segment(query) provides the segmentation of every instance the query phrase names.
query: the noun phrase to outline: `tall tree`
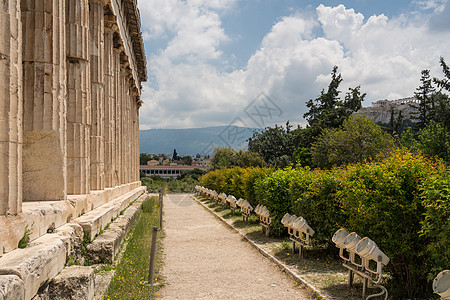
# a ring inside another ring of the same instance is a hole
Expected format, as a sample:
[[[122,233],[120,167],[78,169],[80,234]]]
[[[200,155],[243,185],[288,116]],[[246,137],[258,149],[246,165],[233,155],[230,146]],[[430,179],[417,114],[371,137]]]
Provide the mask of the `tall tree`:
[[[432,80],[430,76],[430,70],[423,70],[421,73],[421,78],[420,80],[421,84],[416,90],[415,97],[420,103],[415,104],[411,104],[411,107],[415,108],[417,111],[413,113],[411,118],[417,121],[415,127],[419,129],[423,128],[434,118],[435,114],[434,100],[435,96],[435,90],[432,84]]]
[[[449,66],[445,62],[444,57],[440,57],[440,64],[443,70],[444,75],[444,79],[440,79],[434,78],[433,80],[441,90],[436,93],[436,107],[435,105],[436,122],[443,124],[447,130],[450,130],[450,100],[449,95],[444,93],[445,90],[448,94],[450,91],[450,70]]]
[[[291,157],[295,149],[294,144],[293,133],[291,130],[291,125],[287,121],[286,129],[282,126],[275,125],[275,127],[266,127],[263,132],[257,131],[254,132],[252,137],[248,141],[248,150],[259,153],[262,157],[267,165],[275,167],[284,167],[290,164]]]
[[[309,147],[322,132],[325,129],[337,128],[342,125],[345,120],[353,113],[360,109],[366,94],[361,94],[360,86],[348,89],[350,90],[346,95],[344,101],[340,99],[339,94],[341,93],[339,90],[339,86],[343,79],[340,73],[338,75],[338,67],[334,65],[331,75],[331,81],[326,92],[322,89],[320,96],[314,100],[310,99],[307,103],[309,110],[303,116],[308,122],[307,130],[303,134],[303,141],[307,144],[299,145],[297,146]]]
[[[173,152],[172,159],[174,160],[178,160],[179,159],[176,149],[174,149]]]
[[[440,57],[440,64],[443,70],[444,76],[445,76],[444,79],[439,79],[435,78],[433,79],[436,84],[437,84],[439,88],[446,90],[448,92],[450,92],[450,68],[446,63],[443,57]]]

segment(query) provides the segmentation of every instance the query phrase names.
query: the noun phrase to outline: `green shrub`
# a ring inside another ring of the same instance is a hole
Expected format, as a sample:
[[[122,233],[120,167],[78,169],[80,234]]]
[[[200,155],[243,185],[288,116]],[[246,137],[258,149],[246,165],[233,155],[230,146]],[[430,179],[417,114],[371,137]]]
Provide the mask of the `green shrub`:
[[[448,169],[437,175],[430,177],[421,188],[422,192],[423,205],[425,206],[425,217],[423,221],[421,233],[427,240],[427,244],[425,250],[425,254],[429,257],[428,261],[429,267],[428,280],[434,279],[437,274],[445,268],[450,266],[450,175]]]
[[[259,199],[261,205],[265,205],[268,209],[272,218],[271,228],[272,227],[271,233],[276,236],[282,235],[286,230],[283,224],[281,224],[281,219],[285,213],[289,212],[291,208],[291,202],[289,196],[289,189],[290,183],[299,173],[299,171],[289,168],[282,170],[277,170],[258,181],[257,181],[255,190],[257,199]]]
[[[340,169],[329,171],[316,170],[312,171],[306,169],[290,183],[290,197],[292,204],[292,213],[304,217],[315,233],[312,239],[313,245],[323,245],[332,252],[335,252],[335,247],[331,240],[332,235],[344,224],[347,218],[345,214],[343,214],[337,193],[340,187],[341,181],[345,175],[345,171]]]
[[[200,181],[200,185],[209,188],[218,192],[219,193],[221,192],[222,186],[223,177],[222,170],[218,169],[217,170],[211,171],[201,177],[199,181]]]
[[[255,190],[256,185],[257,181],[261,180],[273,172],[273,169],[267,168],[255,167],[247,168],[243,174],[242,178],[243,194],[243,198],[247,200],[254,207],[259,204],[260,204],[259,200],[256,195]]]
[[[422,255],[426,239],[418,234],[421,229],[421,223],[425,210],[422,204],[421,192],[419,188],[429,176],[436,172],[435,164],[421,156],[414,155],[406,151],[396,151],[385,161],[378,163],[374,162],[360,165],[348,166],[346,180],[342,180],[342,188],[339,194],[344,213],[348,215],[347,224],[347,229],[374,240],[383,252],[391,259],[387,267],[393,277],[390,283],[390,293],[395,297],[402,297],[417,298],[423,296],[429,286],[426,281],[427,267],[426,257]]]

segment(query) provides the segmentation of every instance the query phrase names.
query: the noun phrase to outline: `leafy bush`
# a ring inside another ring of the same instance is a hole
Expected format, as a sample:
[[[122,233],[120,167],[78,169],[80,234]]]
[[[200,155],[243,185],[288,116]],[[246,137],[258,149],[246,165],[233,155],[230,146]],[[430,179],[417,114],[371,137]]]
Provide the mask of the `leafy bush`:
[[[332,235],[344,224],[347,218],[342,212],[340,202],[337,194],[341,184],[341,181],[345,175],[345,170],[337,169],[330,171],[325,171],[317,170],[311,171],[304,169],[302,173],[293,180],[290,184],[290,197],[292,205],[292,213],[305,218],[308,223],[315,232],[315,234],[312,240],[313,245],[323,245],[331,251],[335,252],[335,247],[331,240]]]
[[[223,179],[222,170],[218,169],[217,170],[211,171],[199,178],[200,185],[211,189],[216,191],[220,194]]]
[[[247,168],[243,174],[242,178],[243,190],[243,197],[255,208],[260,202],[256,195],[255,190],[256,182],[264,178],[274,171],[273,169],[257,167]]]
[[[259,200],[261,205],[265,205],[268,209],[272,218],[271,228],[272,227],[271,233],[279,237],[285,230],[285,226],[280,222],[285,213],[289,212],[291,207],[291,202],[289,196],[289,190],[290,182],[299,175],[298,171],[288,167],[287,169],[274,171],[267,176],[256,183],[255,192],[256,196]]]
[[[447,170],[431,177],[424,184],[421,189],[423,191],[422,195],[423,203],[425,207],[425,217],[423,221],[421,233],[427,240],[427,244],[425,249],[425,253],[429,258],[428,262],[430,266],[428,277],[429,280],[434,279],[437,274],[447,266],[450,266],[450,175],[447,168]]]
[[[426,257],[422,255],[426,239],[418,234],[421,229],[422,216],[425,211],[422,202],[420,187],[430,175],[436,172],[436,167],[432,162],[421,156],[414,155],[406,151],[395,151],[391,157],[380,163],[373,162],[368,164],[348,166],[346,179],[342,181],[342,188],[339,195],[344,213],[348,215],[347,224],[347,229],[368,237],[375,241],[383,252],[391,259],[387,267],[392,276],[390,286],[393,295],[398,297],[406,295],[410,298],[416,298],[425,294],[428,285],[425,279],[427,271]]]

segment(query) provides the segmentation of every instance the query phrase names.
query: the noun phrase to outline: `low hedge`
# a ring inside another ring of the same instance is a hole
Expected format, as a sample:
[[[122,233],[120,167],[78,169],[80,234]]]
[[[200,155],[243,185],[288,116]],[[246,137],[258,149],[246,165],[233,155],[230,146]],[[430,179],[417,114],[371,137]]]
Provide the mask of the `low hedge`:
[[[331,240],[332,235],[347,221],[347,215],[343,213],[340,201],[337,194],[341,186],[341,182],[345,177],[345,172],[340,169],[329,171],[316,170],[310,171],[306,169],[296,178],[290,184],[290,197],[292,205],[292,213],[293,213],[306,219],[308,223],[315,232],[315,234],[312,240],[313,245],[324,246],[330,251],[334,252],[335,247]]]
[[[271,233],[276,236],[280,236],[286,229],[282,223],[281,225],[281,220],[284,215],[291,210],[291,203],[289,195],[289,184],[299,175],[298,171],[290,168],[283,170],[278,170],[257,181],[255,188],[255,194],[258,199],[260,204],[266,206],[269,211],[272,218],[271,228]]]
[[[422,204],[422,195],[424,191],[420,188],[428,181],[429,177],[442,171],[442,168],[424,157],[405,151],[398,151],[382,162],[348,166],[346,180],[342,182],[342,188],[339,194],[343,212],[348,216],[345,226],[348,230],[357,232],[374,240],[383,252],[391,259],[387,267],[393,277],[390,283],[391,294],[396,295],[396,289],[400,288],[398,295],[403,293],[410,298],[416,298],[427,293],[431,286],[426,283],[426,274],[430,272],[428,258],[423,254],[428,241],[420,234],[425,208]]]

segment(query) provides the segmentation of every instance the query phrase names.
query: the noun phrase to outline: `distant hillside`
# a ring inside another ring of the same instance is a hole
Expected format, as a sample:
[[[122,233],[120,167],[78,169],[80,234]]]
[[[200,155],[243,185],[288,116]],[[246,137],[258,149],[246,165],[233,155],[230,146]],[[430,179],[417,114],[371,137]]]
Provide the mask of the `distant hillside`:
[[[212,154],[212,149],[221,146],[229,146],[235,149],[247,149],[247,139],[253,135],[254,128],[249,128],[233,126],[218,126],[214,127],[185,129],[160,129],[140,130],[140,152],[156,154],[163,153],[172,153],[175,148],[178,154],[183,155]]]

